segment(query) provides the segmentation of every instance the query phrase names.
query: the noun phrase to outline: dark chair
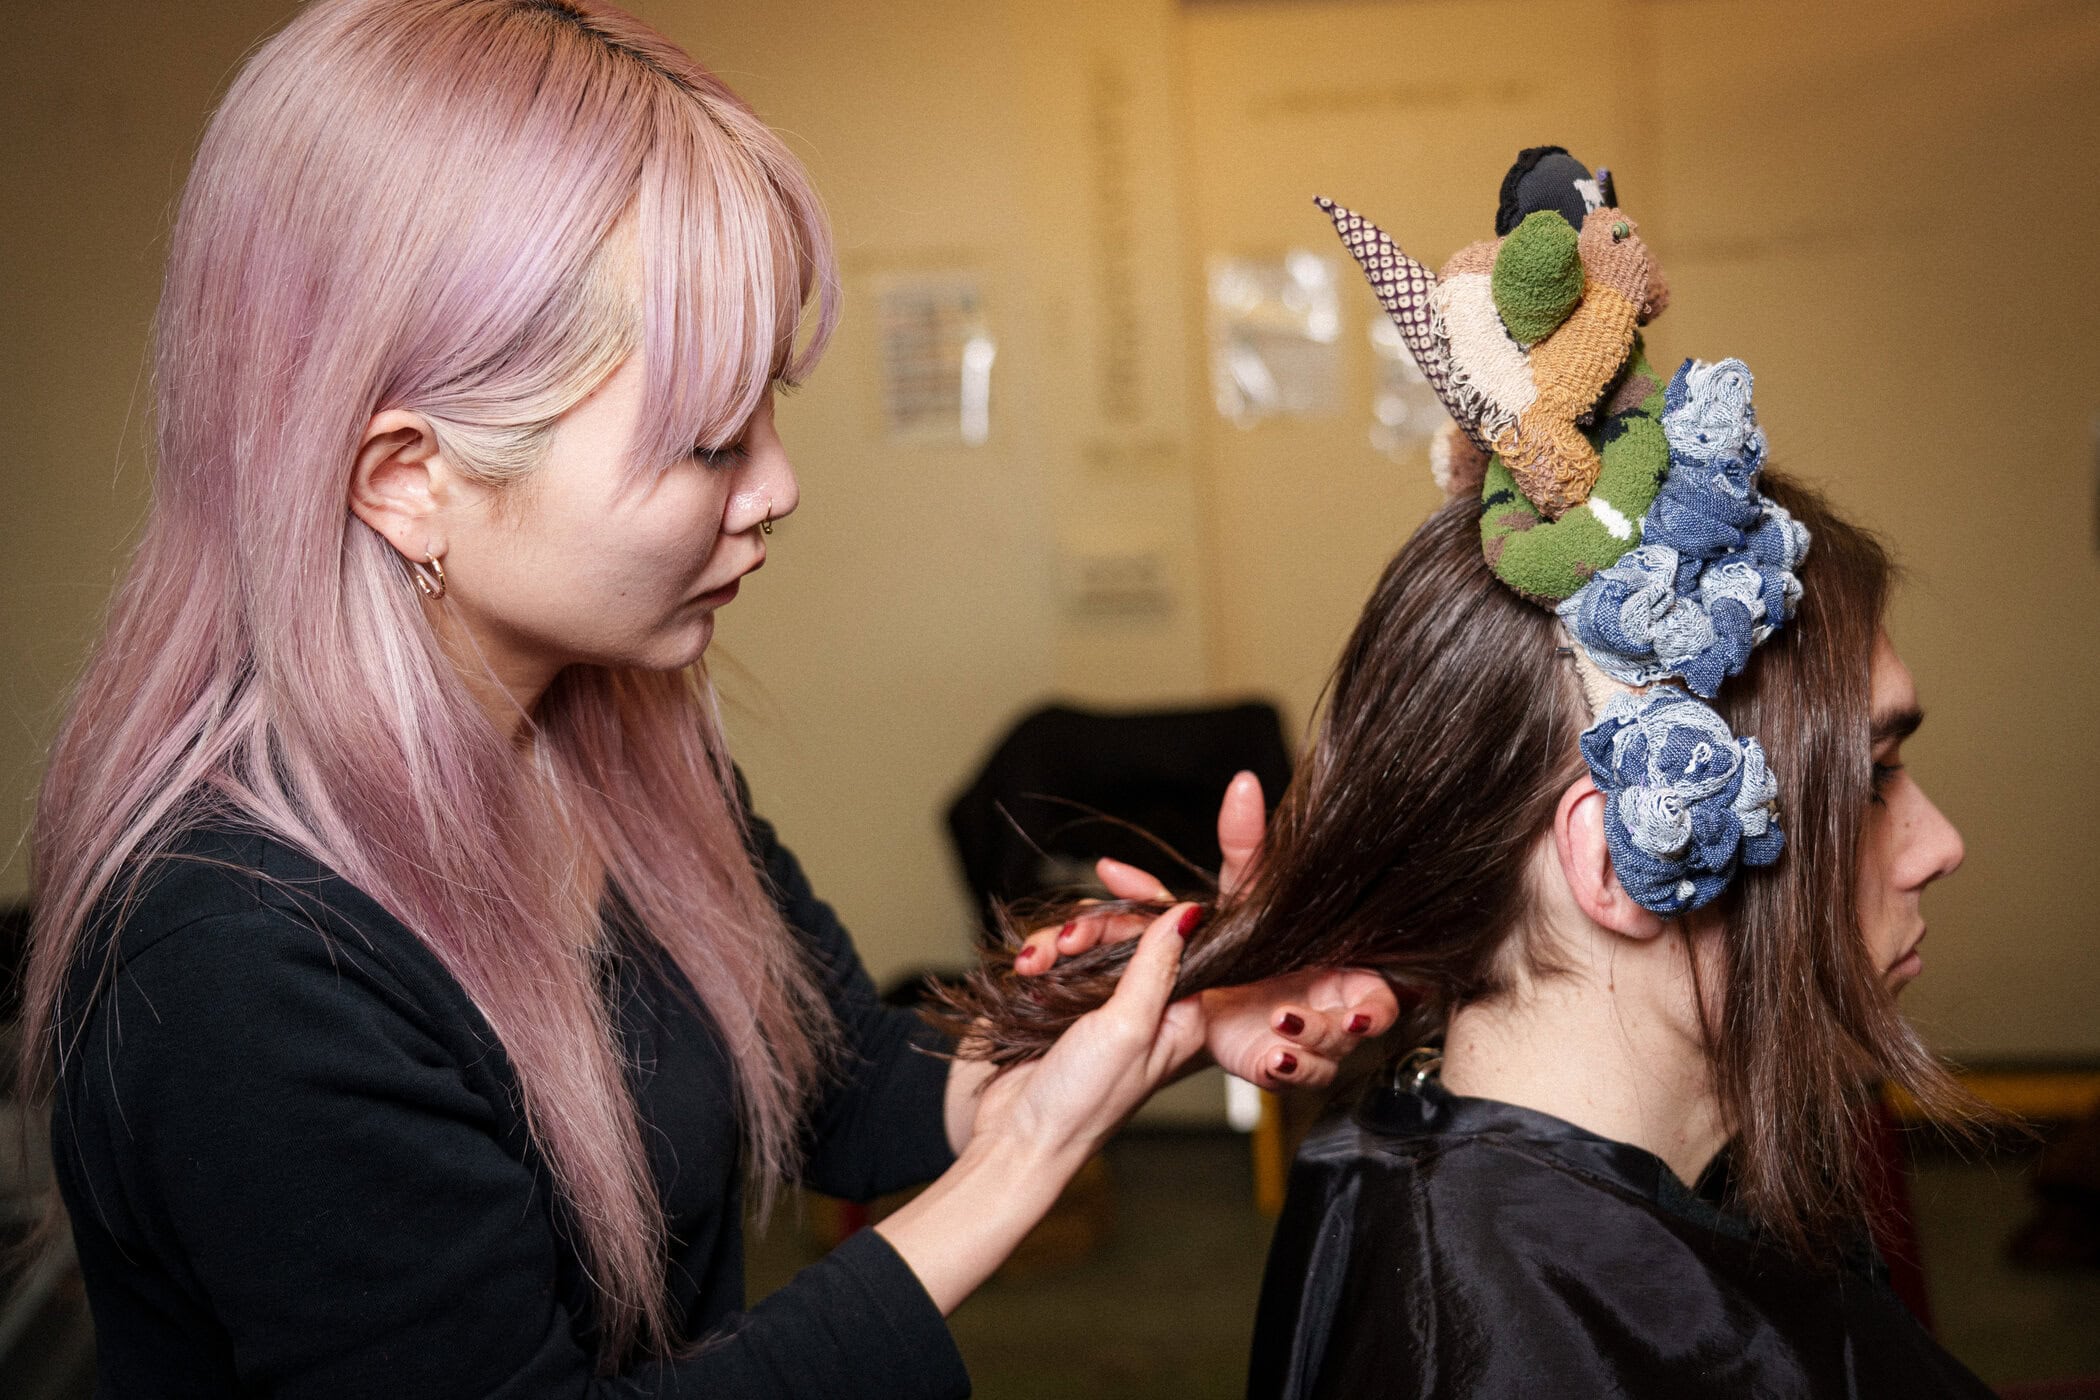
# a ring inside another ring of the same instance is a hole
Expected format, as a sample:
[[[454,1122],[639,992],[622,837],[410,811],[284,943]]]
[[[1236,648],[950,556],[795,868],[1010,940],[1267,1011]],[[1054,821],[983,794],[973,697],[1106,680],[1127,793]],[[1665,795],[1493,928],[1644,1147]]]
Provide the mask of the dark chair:
[[[1218,803],[1234,775],[1244,768],[1256,772],[1272,805],[1289,780],[1291,763],[1277,710],[1267,703],[1253,702],[1221,708],[1117,713],[1091,711],[1060,705],[1039,709],[1020,720],[987,758],[979,774],[949,808],[948,825],[963,875],[982,913],[993,905],[1090,884],[1093,859],[1107,855],[1151,871],[1178,894],[1204,894],[1221,858],[1215,831]],[[1189,866],[1178,864],[1166,851],[1176,852]]]

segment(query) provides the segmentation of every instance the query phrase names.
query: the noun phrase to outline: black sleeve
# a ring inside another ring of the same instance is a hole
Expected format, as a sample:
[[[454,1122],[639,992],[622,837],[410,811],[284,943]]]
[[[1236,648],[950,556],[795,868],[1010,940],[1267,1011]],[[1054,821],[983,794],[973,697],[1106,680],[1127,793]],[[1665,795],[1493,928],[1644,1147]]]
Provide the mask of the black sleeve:
[[[815,896],[798,862],[764,819],[751,815],[753,847],[787,922],[808,945],[845,1038],[845,1063],[812,1115],[806,1146],[805,1183],[822,1193],[858,1201],[930,1180],[955,1160],[947,1139],[944,1102],[951,1043],[909,1011],[884,1005],[833,909]]]
[[[168,1298],[202,1299],[209,1331],[248,1393],[278,1397],[644,1397],[965,1397],[968,1379],[939,1312],[905,1263],[872,1231],[858,1235],[758,1306],[724,1321],[698,1355],[615,1377],[598,1376],[555,1289],[557,1244],[539,1175],[502,1142],[490,1101],[472,1086],[448,1029],[374,961],[272,909],[205,918],[128,960],[97,1004],[61,1091],[61,1182],[88,1235],[137,1276],[161,1270]],[[104,1374],[106,1393],[162,1393],[153,1375]],[[121,1366],[125,1341],[114,1337],[108,1355]]]

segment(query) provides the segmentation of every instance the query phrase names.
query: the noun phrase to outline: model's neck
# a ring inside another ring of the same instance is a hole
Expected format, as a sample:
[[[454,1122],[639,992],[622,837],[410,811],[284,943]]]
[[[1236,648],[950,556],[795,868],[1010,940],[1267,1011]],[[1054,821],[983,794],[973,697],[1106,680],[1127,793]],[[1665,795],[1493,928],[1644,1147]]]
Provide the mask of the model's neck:
[[[1728,1139],[1705,1054],[1680,1018],[1615,991],[1613,977],[1595,979],[1578,972],[1530,980],[1520,991],[1460,1009],[1448,1026],[1441,1076],[1451,1093],[1502,1101],[1548,1114],[1607,1138],[1655,1153],[1689,1186]]]

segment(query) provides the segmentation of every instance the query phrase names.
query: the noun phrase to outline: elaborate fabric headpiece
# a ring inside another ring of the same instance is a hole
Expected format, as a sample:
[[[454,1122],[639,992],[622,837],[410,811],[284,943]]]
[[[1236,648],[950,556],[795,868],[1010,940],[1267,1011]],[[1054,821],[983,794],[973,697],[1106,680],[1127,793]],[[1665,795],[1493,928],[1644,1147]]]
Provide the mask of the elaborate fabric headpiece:
[[[1484,556],[1501,582],[1559,616],[1594,715],[1580,747],[1607,804],[1607,837],[1621,884],[1644,907],[1670,916],[1708,904],[1743,866],[1770,865],[1783,849],[1774,781],[1757,739],[1739,739],[1706,701],[1746,665],[1751,649],[1791,619],[1802,590],[1795,572],[1808,551],[1808,532],[1756,488],[1766,448],[1751,402],[1752,375],[1740,360],[1686,361],[1665,385],[1647,365],[1638,329],[1667,307],[1668,287],[1632,220],[1620,210],[1610,172],[1589,170],[1558,146],[1524,150],[1503,181],[1493,238],[1466,246],[1433,275],[1373,223],[1323,197],[1317,200],[1363,268],[1419,368],[1454,420],[1431,451],[1438,482],[1453,497],[1478,491]]]

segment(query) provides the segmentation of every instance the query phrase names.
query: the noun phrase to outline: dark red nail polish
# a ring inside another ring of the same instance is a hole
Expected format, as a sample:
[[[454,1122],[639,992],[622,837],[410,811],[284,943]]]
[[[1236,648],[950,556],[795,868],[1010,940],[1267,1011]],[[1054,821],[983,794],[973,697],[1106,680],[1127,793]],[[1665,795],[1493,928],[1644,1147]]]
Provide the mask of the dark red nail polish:
[[[1280,1076],[1288,1076],[1295,1073],[1298,1063],[1294,1055],[1287,1052],[1280,1055],[1276,1063],[1275,1073]]]
[[[1199,905],[1191,904],[1184,909],[1177,924],[1177,931],[1185,937],[1195,930],[1203,918],[1203,908]]]
[[[1031,945],[1023,945],[1014,956],[1014,961],[1016,965],[1032,960],[1036,951],[1035,947]]]
[[[1058,937],[1062,938],[1072,933],[1076,927],[1076,921],[1067,921],[1061,928]]]
[[[1303,1018],[1294,1013],[1287,1013],[1278,1021],[1278,1028],[1283,1034],[1295,1037],[1302,1033],[1304,1026]]]
[[[1355,1035],[1364,1035],[1369,1031],[1371,1024],[1371,1019],[1368,1015],[1359,1013],[1351,1018],[1347,1027],[1349,1033]]]

